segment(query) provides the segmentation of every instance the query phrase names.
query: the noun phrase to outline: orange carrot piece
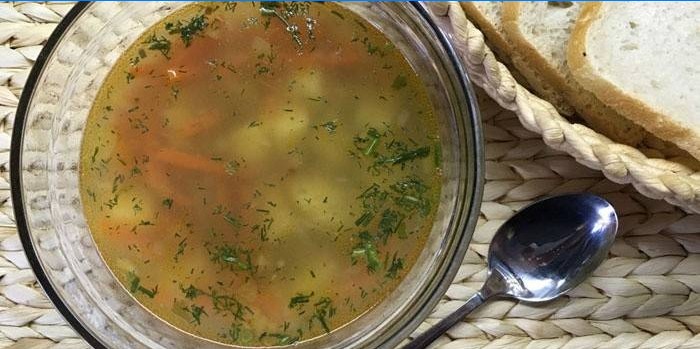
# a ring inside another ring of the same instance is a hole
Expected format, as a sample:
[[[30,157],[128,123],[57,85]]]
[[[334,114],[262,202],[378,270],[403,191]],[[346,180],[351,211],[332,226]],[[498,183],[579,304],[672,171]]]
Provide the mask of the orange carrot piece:
[[[222,165],[204,157],[199,155],[187,153],[182,151],[170,148],[162,148],[152,154],[153,160],[177,167],[183,169],[205,172],[208,172],[212,174],[224,174],[224,168]]]
[[[189,138],[210,130],[219,125],[222,120],[220,113],[210,112],[208,113],[201,114],[192,120],[185,123],[179,133],[182,137]]]

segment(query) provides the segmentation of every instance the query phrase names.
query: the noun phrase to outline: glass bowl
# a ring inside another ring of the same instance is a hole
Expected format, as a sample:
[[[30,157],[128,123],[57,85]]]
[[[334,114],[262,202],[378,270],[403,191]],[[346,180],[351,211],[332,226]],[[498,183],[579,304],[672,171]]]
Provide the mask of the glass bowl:
[[[75,330],[96,348],[221,348],[233,346],[207,340],[176,329],[141,306],[115,279],[98,252],[85,219],[79,193],[79,154],[86,118],[99,87],[117,59],[147,28],[186,3],[142,2],[135,3],[99,2],[77,4],[57,27],[39,56],[26,84],[17,112],[11,151],[11,175],[15,213],[22,242],[38,280],[51,300]],[[384,301],[354,321],[324,336],[294,344],[297,348],[391,348],[407,337],[429,313],[447,289],[459,267],[476,223],[483,184],[483,146],[475,98],[459,59],[425,7],[420,3],[340,3],[384,32],[406,57],[427,88],[439,120],[443,162],[442,192],[437,215],[424,250],[404,280]]]

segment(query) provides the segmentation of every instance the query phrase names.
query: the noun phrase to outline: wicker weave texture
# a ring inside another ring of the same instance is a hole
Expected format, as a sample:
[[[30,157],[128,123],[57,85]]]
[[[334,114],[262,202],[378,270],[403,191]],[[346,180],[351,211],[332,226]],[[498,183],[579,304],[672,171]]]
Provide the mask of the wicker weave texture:
[[[544,196],[558,193],[587,191],[597,193],[613,202],[622,220],[621,231],[609,258],[590,280],[560,299],[540,305],[523,304],[510,301],[496,301],[484,307],[454,328],[434,345],[444,349],[490,348],[684,348],[700,348],[700,306],[700,216],[688,214],[664,201],[647,198],[629,185],[615,183],[601,173],[581,164],[590,165],[586,160],[595,158],[593,146],[581,155],[571,156],[570,148],[557,146],[571,137],[581,142],[597,139],[586,129],[575,125],[561,126],[559,119],[547,120],[524,108],[524,103],[538,100],[511,81],[486,90],[510,110],[506,110],[480,91],[480,102],[485,131],[487,182],[480,220],[468,253],[453,284],[444,299],[421,329],[444,316],[477,290],[485,278],[485,255],[491,238],[500,224],[522,206]],[[27,262],[14,227],[7,172],[11,130],[18,98],[30,68],[49,34],[72,5],[65,3],[1,3],[0,8],[0,348],[87,348],[86,344],[70,329],[39,288]],[[471,43],[482,46],[482,55],[473,54],[474,61],[494,60],[475,27],[461,21]],[[496,68],[486,75],[471,74],[477,84],[498,80],[496,74],[508,75],[501,65],[493,63]],[[510,112],[523,104],[524,115]],[[507,104],[498,96],[511,96]],[[554,122],[557,127],[545,127],[549,122]],[[549,111],[549,106],[536,104]]]

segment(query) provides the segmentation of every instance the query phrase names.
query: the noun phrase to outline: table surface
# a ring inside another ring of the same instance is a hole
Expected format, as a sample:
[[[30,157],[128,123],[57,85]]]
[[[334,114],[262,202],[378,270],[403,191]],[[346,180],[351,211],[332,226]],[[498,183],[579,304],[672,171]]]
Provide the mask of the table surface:
[[[486,186],[478,225],[468,252],[453,283],[442,301],[418,331],[423,330],[459,306],[480,287],[486,277],[485,258],[489,243],[497,228],[519,208],[547,195],[572,192],[591,192],[601,195],[613,203],[621,219],[620,231],[609,257],[587,282],[557,300],[536,305],[500,300],[484,306],[437,341],[433,347],[445,349],[492,348],[700,348],[700,267],[700,216],[687,214],[664,202],[646,198],[631,187],[610,182],[598,172],[584,167],[565,154],[549,149],[538,136],[524,129],[513,114],[502,109],[480,92],[480,104],[486,144]],[[14,226],[8,171],[10,136],[18,99],[30,69],[48,35],[72,5],[68,3],[0,3],[0,348],[83,348],[88,347],[66,323],[42,293],[28,264]]]

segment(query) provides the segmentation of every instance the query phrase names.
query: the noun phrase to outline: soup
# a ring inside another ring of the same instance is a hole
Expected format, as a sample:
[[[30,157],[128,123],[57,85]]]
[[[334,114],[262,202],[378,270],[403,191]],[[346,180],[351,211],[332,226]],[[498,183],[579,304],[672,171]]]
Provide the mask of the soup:
[[[436,121],[426,90],[399,50],[381,32],[352,12],[330,3],[199,3],[183,7],[145,32],[118,60],[100,90],[89,115],[81,151],[81,196],[87,220],[100,253],[118,280],[143,306],[178,329],[218,342],[251,346],[285,345],[322,336],[361,316],[391,293],[413,266],[431,229],[440,194],[440,150]]]

